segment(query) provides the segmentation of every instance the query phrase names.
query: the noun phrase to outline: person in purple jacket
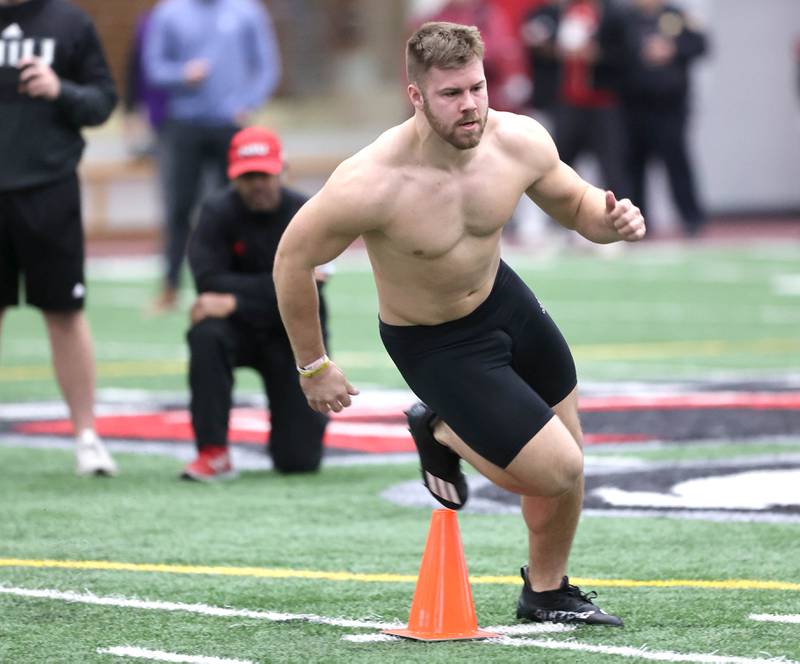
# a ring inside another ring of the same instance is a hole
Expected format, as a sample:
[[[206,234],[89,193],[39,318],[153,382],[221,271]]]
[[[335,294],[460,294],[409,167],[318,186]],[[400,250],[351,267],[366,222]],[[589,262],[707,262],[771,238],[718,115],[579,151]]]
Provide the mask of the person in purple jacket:
[[[212,169],[218,184],[225,181],[227,147],[236,131],[247,123],[248,117],[268,99],[277,85],[280,75],[280,56],[270,17],[262,5],[254,0],[161,0],[154,8],[144,41],[144,70],[149,84],[166,91],[168,95],[165,124],[160,134],[160,154],[166,191],[165,270],[163,289],[153,306],[156,311],[174,309],[193,208],[197,201],[204,169]]]
[[[126,64],[126,84],[122,101],[125,112],[125,136],[130,153],[135,157],[157,156],[157,138],[166,119],[168,93],[165,89],[154,87],[148,80],[144,70],[144,43],[152,14],[152,9],[143,13],[137,22]]]

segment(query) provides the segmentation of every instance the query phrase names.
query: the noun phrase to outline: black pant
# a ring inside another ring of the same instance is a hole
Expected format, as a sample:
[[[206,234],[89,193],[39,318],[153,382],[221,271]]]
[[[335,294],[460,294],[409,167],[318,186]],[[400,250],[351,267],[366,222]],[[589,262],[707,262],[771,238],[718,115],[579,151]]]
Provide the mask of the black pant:
[[[562,161],[573,166],[580,155],[586,152],[594,155],[598,162],[605,187],[613,191],[618,199],[631,197],[630,183],[625,164],[625,135],[623,121],[620,109],[615,106],[596,108],[561,105],[555,114],[554,138]]]
[[[190,350],[190,363],[191,413],[198,449],[209,446],[227,446],[229,413],[231,409],[235,367],[251,367],[259,373],[264,384],[271,414],[271,432],[269,438],[269,451],[276,469],[281,472],[310,472],[319,469],[322,455],[322,441],[328,418],[310,409],[301,389],[291,347],[283,329],[265,331],[231,319],[207,318],[192,327],[187,334]]]
[[[227,155],[230,141],[238,129],[235,125],[211,126],[170,120],[160,134],[160,166],[166,209],[165,244],[166,285],[177,288],[181,268],[191,227],[191,215],[198,198],[205,170],[210,168],[217,185],[221,185],[227,181]]]
[[[626,106],[626,119],[629,133],[628,148],[628,166],[630,171],[635,201],[646,215],[646,199],[645,184],[647,163],[652,158],[659,158],[664,164],[674,202],[680,213],[685,230],[690,235],[696,234],[705,222],[705,216],[698,201],[692,168],[687,151],[685,134],[687,118],[686,110],[681,107],[637,105]]]

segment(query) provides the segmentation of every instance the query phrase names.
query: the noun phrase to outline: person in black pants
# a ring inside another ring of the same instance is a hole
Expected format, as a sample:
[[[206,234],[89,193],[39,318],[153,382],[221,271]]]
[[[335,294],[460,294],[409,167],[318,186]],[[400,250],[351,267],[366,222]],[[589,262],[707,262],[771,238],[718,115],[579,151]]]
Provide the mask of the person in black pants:
[[[281,69],[279,48],[269,12],[262,2],[235,0],[158,0],[148,18],[142,48],[143,73],[148,87],[162,91],[167,97],[164,122],[159,134],[158,164],[165,205],[164,248],[165,270],[162,289],[150,307],[151,313],[165,313],[177,308],[181,272],[196,205],[209,175],[215,188],[225,182],[226,151],[232,137],[270,97],[278,84]]]
[[[705,216],[697,195],[693,170],[686,143],[686,131],[689,108],[689,66],[698,57],[704,54],[707,48],[706,38],[700,28],[677,7],[662,0],[636,0],[630,10],[628,31],[630,44],[629,68],[624,87],[623,104],[628,134],[628,165],[632,181],[632,195],[646,215],[645,184],[647,163],[653,158],[659,158],[665,166],[673,198],[681,216],[685,233],[691,237],[699,234],[705,222]]]
[[[554,136],[561,159],[569,165],[575,165],[581,156],[587,153],[595,157],[606,187],[615,192],[618,197],[630,197],[630,184],[625,162],[625,130],[619,95],[625,65],[626,41],[624,15],[616,0],[568,0],[562,4],[558,15],[553,47],[559,59],[559,90],[560,102],[555,115]]]
[[[232,400],[234,367],[250,366],[261,374],[269,402],[271,421],[269,451],[275,468],[282,473],[318,471],[322,456],[322,441],[328,417],[311,410],[302,392],[290,344],[279,315],[272,275],[274,256],[283,231],[307,198],[281,185],[280,176],[283,165],[279,138],[264,128],[252,127],[239,131],[230,143],[228,175],[232,183],[208,199],[203,205],[188,246],[188,256],[198,295],[191,309],[191,327],[187,335],[190,351],[191,415],[199,456],[184,468],[182,478],[197,480],[225,479],[234,475],[228,448],[228,421]],[[321,292],[325,277],[317,270],[321,320],[326,321],[325,302]]]

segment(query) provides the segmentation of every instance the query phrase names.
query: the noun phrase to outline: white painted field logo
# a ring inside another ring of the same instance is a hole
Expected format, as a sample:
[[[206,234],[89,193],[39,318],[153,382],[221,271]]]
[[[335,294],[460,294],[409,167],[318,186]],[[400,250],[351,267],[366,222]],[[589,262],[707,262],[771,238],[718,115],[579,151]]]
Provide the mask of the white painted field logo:
[[[17,23],[13,23],[5,28],[0,35],[0,66],[15,67],[19,61],[28,58],[37,57],[46,65],[53,66],[56,47],[56,40],[52,38],[24,38],[23,32]]]
[[[642,462],[614,465],[586,463],[584,514],[612,516],[663,516],[679,518],[697,518],[720,521],[761,521],[800,522],[800,454],[787,454],[747,461],[741,459],[713,462],[705,461],[688,464],[684,462]],[[484,513],[517,511],[518,498],[480,478],[476,481],[470,478],[472,508]]]
[[[759,510],[760,511],[800,506],[800,468],[746,471],[726,475],[696,478],[678,482],[665,493],[650,491],[633,490],[612,486],[601,486],[592,491],[592,497],[612,506],[622,508],[669,509]]]
[[[723,461],[713,465],[707,462],[690,465],[679,464],[667,467],[663,464],[654,465],[631,472],[598,473],[587,477],[585,505],[586,509],[625,515],[659,514],[684,517],[698,516],[719,520],[800,521],[800,459],[795,455],[781,455],[771,459],[755,459],[750,463],[739,459],[735,462]]]

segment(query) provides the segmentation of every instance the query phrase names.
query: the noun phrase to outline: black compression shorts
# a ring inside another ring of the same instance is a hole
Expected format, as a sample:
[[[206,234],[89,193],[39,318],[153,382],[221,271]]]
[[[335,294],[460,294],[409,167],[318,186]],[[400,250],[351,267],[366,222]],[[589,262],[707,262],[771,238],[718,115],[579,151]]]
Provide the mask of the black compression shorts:
[[[574,362],[570,351],[558,328],[527,286],[505,263],[501,261],[494,285],[487,299],[466,317],[432,326],[395,326],[380,322],[380,332],[385,347],[411,389],[477,453],[501,468],[506,468],[524,446],[554,415],[551,408],[565,398],[575,387],[577,382]]]
[[[18,304],[20,275],[24,277],[26,302],[45,311],[75,311],[83,308],[85,292],[84,279],[84,240],[81,216],[80,191],[77,176],[73,175],[55,182],[20,190],[0,192],[0,308]]]

